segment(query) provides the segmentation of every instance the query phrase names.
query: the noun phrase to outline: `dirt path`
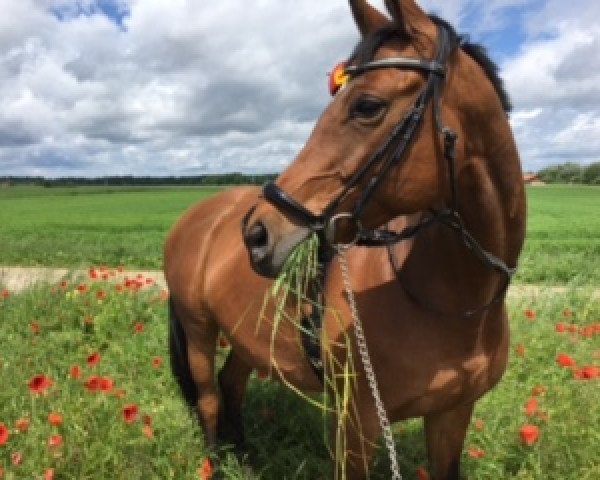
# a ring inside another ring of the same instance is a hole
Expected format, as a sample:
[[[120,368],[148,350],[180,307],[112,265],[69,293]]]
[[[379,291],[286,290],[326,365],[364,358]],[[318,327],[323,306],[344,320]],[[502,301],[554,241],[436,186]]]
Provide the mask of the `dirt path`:
[[[17,293],[38,283],[46,283],[57,284],[64,279],[84,279],[89,278],[89,271],[85,270],[75,270],[63,268],[27,267],[6,267],[0,266],[0,285],[12,292]],[[125,277],[134,278],[140,273],[145,278],[151,278],[160,286],[164,288],[166,284],[162,271],[129,271],[119,272],[113,271],[114,275],[109,276],[109,280],[117,282],[123,281]],[[97,275],[102,276],[99,270]]]
[[[58,283],[65,278],[82,279],[89,278],[89,272],[85,270],[72,270],[64,268],[22,267],[0,267],[0,285],[12,292],[17,293],[38,283]],[[509,290],[508,297],[528,297],[532,299],[551,293],[559,295],[567,292],[568,288],[563,286],[523,285],[512,285]],[[166,289],[166,283],[162,271],[125,271],[121,273],[116,272],[109,278],[116,282],[123,281],[125,277],[134,278],[140,273],[145,278],[151,278],[160,286]],[[600,300],[600,288],[594,290],[592,297]]]

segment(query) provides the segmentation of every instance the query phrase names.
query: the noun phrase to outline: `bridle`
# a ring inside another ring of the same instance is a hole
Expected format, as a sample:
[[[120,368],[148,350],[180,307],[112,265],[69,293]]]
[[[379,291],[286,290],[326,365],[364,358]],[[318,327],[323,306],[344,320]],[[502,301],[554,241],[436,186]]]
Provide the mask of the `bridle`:
[[[482,247],[479,243],[466,229],[458,209],[456,169],[456,133],[443,124],[441,112],[441,96],[449,58],[460,46],[462,41],[442,23],[438,25],[438,46],[435,59],[431,60],[397,57],[373,61],[356,66],[348,66],[345,73],[352,79],[372,70],[391,68],[423,71],[427,73],[426,83],[417,97],[414,105],[394,128],[383,144],[351,178],[339,195],[330,202],[321,214],[315,214],[304,207],[274,183],[266,184],[263,190],[263,197],[277,209],[296,223],[317,233],[326,246],[335,245],[336,224],[341,220],[352,221],[356,227],[356,234],[351,244],[365,246],[388,246],[413,237],[434,224],[444,225],[457,233],[466,247],[487,266],[506,277],[505,285],[489,304],[462,315],[470,316],[488,308],[503,298],[517,267],[508,267],[504,261]],[[363,230],[360,223],[361,215],[392,168],[404,160],[422,125],[425,112],[432,102],[436,129],[443,137],[443,153],[447,162],[451,197],[449,206],[439,210],[430,209],[417,224],[396,232],[383,228],[372,230]],[[338,212],[339,207],[354,188],[367,182],[354,206],[350,212]]]
[[[451,34],[443,25],[438,28],[439,45],[437,55],[433,61],[410,58],[395,57],[372,61],[358,66],[347,66],[345,72],[351,79],[373,70],[393,68],[423,71],[428,74],[426,82],[416,99],[414,105],[394,128],[386,140],[362,167],[353,175],[339,195],[331,201],[321,214],[317,215],[305,208],[274,183],[266,184],[262,192],[265,199],[284,214],[299,224],[323,235],[326,241],[333,244],[337,222],[343,219],[353,221],[357,228],[356,243],[369,245],[376,241],[373,237],[373,232],[364,231],[360,226],[360,217],[384,179],[389,175],[390,170],[404,159],[410,146],[416,137],[422,122],[429,103],[433,101],[435,121],[438,132],[444,136],[444,154],[448,161],[453,204],[456,199],[456,193],[454,173],[456,134],[450,129],[443,126],[441,115],[441,96],[448,58],[459,45],[458,41],[451,42]],[[367,175],[371,175],[364,189],[350,212],[338,213],[338,209],[353,189],[367,180]]]

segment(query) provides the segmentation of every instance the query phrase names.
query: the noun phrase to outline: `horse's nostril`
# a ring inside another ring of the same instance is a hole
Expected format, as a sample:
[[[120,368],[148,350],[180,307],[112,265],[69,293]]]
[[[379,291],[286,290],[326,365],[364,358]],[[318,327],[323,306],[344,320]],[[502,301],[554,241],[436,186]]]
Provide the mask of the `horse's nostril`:
[[[267,230],[264,225],[260,221],[251,226],[247,231],[245,237],[246,244],[251,248],[256,249],[260,249],[266,247],[268,244],[268,234]]]

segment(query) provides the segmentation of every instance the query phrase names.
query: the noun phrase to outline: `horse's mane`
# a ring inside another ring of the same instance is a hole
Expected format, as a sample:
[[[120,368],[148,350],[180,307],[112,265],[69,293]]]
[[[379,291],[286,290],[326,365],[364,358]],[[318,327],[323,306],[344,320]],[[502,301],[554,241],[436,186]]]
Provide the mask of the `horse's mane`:
[[[445,26],[450,35],[450,42],[458,44],[466,54],[470,56],[484,71],[487,77],[492,84],[500,100],[505,112],[510,112],[512,109],[512,105],[502,79],[499,74],[499,68],[490,58],[486,48],[479,44],[470,42],[467,36],[457,34],[453,26],[444,20],[434,15],[430,15],[431,20],[437,25]],[[358,44],[350,57],[349,62],[358,64],[358,65],[372,61],[379,48],[384,44],[394,39],[403,42],[411,41],[412,37],[408,31],[402,29],[397,26],[389,26],[381,29],[363,38]]]

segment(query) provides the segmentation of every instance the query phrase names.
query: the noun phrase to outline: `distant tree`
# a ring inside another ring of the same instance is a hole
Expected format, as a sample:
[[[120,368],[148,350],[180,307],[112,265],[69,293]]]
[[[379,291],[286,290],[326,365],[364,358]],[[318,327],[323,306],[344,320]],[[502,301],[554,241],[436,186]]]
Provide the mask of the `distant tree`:
[[[591,185],[600,185],[600,162],[596,162],[584,167],[582,177],[583,183]]]
[[[540,179],[546,183],[568,183],[566,184],[582,183],[583,179],[583,168],[581,165],[573,163],[568,163],[564,164],[547,167],[538,172]]]

